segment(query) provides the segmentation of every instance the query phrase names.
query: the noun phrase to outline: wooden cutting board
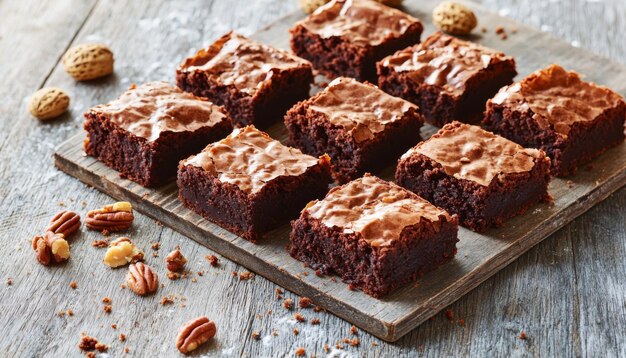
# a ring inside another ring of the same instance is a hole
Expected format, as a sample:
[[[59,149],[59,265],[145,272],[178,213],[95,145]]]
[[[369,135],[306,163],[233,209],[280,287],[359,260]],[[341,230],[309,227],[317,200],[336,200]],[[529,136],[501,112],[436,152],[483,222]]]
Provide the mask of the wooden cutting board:
[[[525,214],[509,221],[502,227],[479,234],[460,227],[458,253],[454,260],[433,272],[382,299],[375,299],[359,291],[352,291],[339,280],[334,281],[329,277],[319,277],[296,260],[291,258],[285,250],[290,229],[288,224],[269,233],[260,244],[253,244],[236,236],[183,207],[177,196],[177,189],[174,183],[155,190],[144,188],[133,182],[120,178],[118,173],[83,152],[82,145],[85,134],[80,133],[59,146],[54,155],[55,165],[63,171],[119,200],[131,201],[136,209],[255,272],[300,295],[309,297],[317,304],[376,336],[387,341],[396,341],[424,321],[462,296],[554,232],[626,184],[626,144],[613,148],[594,161],[591,169],[580,168],[578,175],[563,179],[554,179],[549,187],[554,203],[538,205]],[[485,27],[489,30],[485,34],[478,30],[468,39],[516,56],[519,78],[554,62],[586,75],[586,79],[608,86],[626,96],[626,67],[568,44],[550,35],[490,12],[472,3],[467,3],[475,10],[480,22],[478,28]],[[288,29],[305,15],[299,12],[288,16],[252,36],[261,42],[288,49],[289,36]],[[421,19],[426,24],[423,38],[436,30],[430,21],[430,13],[439,0],[407,0],[404,10]],[[280,140],[285,140],[284,126],[280,123],[268,130],[271,136]],[[498,25],[508,29],[509,39],[503,40],[493,32]],[[391,166],[377,175],[389,180],[393,178],[394,167]],[[438,129],[427,124],[422,131],[422,137],[426,139]]]

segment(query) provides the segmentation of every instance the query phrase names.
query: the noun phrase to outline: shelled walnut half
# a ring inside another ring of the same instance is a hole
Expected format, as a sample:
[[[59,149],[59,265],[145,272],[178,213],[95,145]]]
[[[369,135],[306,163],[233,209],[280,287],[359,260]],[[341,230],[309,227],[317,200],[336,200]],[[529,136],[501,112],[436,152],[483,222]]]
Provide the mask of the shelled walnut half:
[[[143,251],[136,247],[136,246],[128,237],[121,237],[111,242],[103,260],[106,265],[112,268],[123,266],[128,264],[143,261],[145,256]]]

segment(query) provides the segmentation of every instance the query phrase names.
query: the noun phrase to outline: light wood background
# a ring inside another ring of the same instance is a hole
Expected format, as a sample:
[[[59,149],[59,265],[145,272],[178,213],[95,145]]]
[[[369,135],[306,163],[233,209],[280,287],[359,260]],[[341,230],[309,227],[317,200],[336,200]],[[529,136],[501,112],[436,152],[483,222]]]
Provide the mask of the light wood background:
[[[307,318],[319,317],[320,325],[296,323],[292,312],[284,310],[274,295],[275,285],[260,277],[243,282],[230,274],[246,270],[224,259],[219,269],[211,268],[203,257],[213,252],[139,214],[130,235],[149,255],[148,263],[162,267],[163,256],[180,243],[193,271],[205,271],[204,276],[172,282],[159,270],[161,280],[165,285],[156,296],[142,300],[119,287],[127,270],[108,270],[101,262],[104,250],[91,247],[91,242],[101,236],[88,231],[71,239],[73,258],[64,266],[45,268],[35,262],[30,244],[31,237],[42,230],[56,211],[67,208],[83,212],[110,202],[108,197],[53,169],[50,156],[55,146],[76,133],[82,123],[83,110],[114,97],[133,82],[172,78],[174,67],[195,48],[205,45],[231,28],[249,34],[298,8],[295,0],[150,2],[66,0],[53,2],[0,0],[0,114],[0,239],[0,279],[14,281],[0,288],[0,325],[4,330],[0,343],[0,355],[31,356],[79,356],[77,344],[83,331],[110,345],[109,355],[120,356],[126,346],[134,356],[175,354],[174,339],[180,323],[203,313],[218,323],[218,336],[198,353],[219,356],[292,356],[297,347],[304,347],[308,355],[325,356],[324,343],[331,345],[331,353],[358,356],[465,356],[469,355],[536,356],[626,356],[626,260],[626,189],[620,191],[549,238],[449,308],[455,313],[452,323],[442,313],[392,345],[359,331],[360,346],[333,350],[335,341],[351,337],[350,324],[329,314],[299,310]],[[484,0],[483,4],[525,23],[542,28],[575,44],[626,64],[626,43],[620,35],[626,30],[626,3],[620,0],[577,0],[543,1]],[[105,41],[112,47],[117,59],[115,76],[91,84],[76,83],[63,72],[58,60],[69,45],[88,41]],[[50,124],[40,124],[25,111],[29,95],[41,86],[65,87],[72,98],[72,112]],[[112,298],[113,312],[108,315],[103,312],[102,297]],[[175,295],[175,305],[160,306],[161,296]],[[151,242],[160,242],[159,258],[151,257]],[[56,312],[72,308],[74,316],[59,317]],[[251,340],[251,331],[260,331],[261,341]],[[119,332],[129,336],[123,344],[116,339]],[[527,341],[517,338],[522,330],[528,335]],[[71,280],[79,284],[75,291],[68,287]],[[301,334],[293,335],[294,326]]]

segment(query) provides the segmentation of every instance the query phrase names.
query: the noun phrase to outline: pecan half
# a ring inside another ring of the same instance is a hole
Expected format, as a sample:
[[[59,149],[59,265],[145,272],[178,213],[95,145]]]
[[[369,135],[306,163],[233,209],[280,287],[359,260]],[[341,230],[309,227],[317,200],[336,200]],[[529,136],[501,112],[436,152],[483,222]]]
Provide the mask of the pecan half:
[[[215,323],[204,316],[203,316],[187,322],[180,327],[176,342],[176,346],[180,352],[186,354],[194,350],[215,336],[217,329]]]
[[[44,235],[38,235],[33,238],[32,245],[36,255],[37,260],[44,265],[48,265],[52,263],[59,263],[67,260],[70,256],[70,250],[68,242],[64,238],[64,234],[57,234],[51,231],[47,231]]]
[[[158,288],[158,275],[152,268],[140,262],[129,265],[129,271],[126,280],[127,286],[135,293],[142,296],[156,292]]]
[[[113,204],[107,205],[100,209],[89,211],[85,221],[87,228],[94,230],[101,231],[106,230],[110,232],[117,231],[121,231],[129,228],[132,224],[134,218],[131,204],[127,202],[118,202]]]
[[[183,255],[180,250],[176,249],[166,256],[165,260],[167,269],[172,272],[178,272],[182,270],[184,266],[187,262],[187,259]]]
[[[79,229],[80,225],[80,215],[74,212],[65,210],[56,214],[52,219],[49,226],[45,231],[51,231],[58,234],[63,234],[66,239],[72,234]]]

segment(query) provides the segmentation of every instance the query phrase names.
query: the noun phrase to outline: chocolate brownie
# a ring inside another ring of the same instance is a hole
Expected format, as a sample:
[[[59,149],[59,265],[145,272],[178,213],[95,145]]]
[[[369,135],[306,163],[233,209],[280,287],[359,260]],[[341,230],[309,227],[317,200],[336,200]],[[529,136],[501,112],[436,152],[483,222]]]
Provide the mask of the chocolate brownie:
[[[488,101],[483,124],[485,128],[527,147],[539,148],[546,152],[552,161],[552,173],[556,176],[565,176],[575,172],[578,165],[588,162],[608,149],[624,141],[624,124],[626,117],[626,104],[621,96],[607,88],[591,83],[582,81],[577,73],[568,71],[557,65],[552,65],[528,76],[518,83],[505,87],[492,99]]]
[[[367,174],[365,176],[331,190],[323,200],[310,203],[302,212],[299,219],[293,221],[289,248],[291,256],[324,273],[336,273],[346,282],[372,296],[380,297],[434,269],[453,258],[456,252],[458,221],[456,216],[434,206],[418,196],[394,184]]]
[[[490,98],[503,86],[511,83],[517,73],[514,59],[500,52],[438,32],[436,32],[418,45],[403,49],[377,63],[379,87],[386,92],[417,104],[428,122],[440,127],[454,120],[470,123],[480,122],[485,106],[485,102]]]
[[[297,216],[298,212],[311,200],[321,197],[328,191],[328,186],[332,181],[328,155],[317,158],[304,154],[297,149],[285,146],[252,126],[233,130],[229,136],[218,142],[210,144],[200,153],[180,162],[178,174],[179,197],[185,205],[205,218],[246,239],[255,242],[260,238],[263,233]]]
[[[398,50],[419,42],[423,27],[419,20],[403,12],[370,0],[334,0],[319,8],[308,17],[295,25],[291,30],[291,48],[298,55],[312,62],[315,69],[332,79],[339,76],[353,77],[359,80],[376,81],[376,61]]]
[[[223,36],[207,48],[198,51],[196,55],[186,59],[177,70],[177,84],[184,90],[209,99],[226,108],[236,126],[243,126],[253,124],[259,127],[264,127],[283,117],[286,111],[296,102],[308,97],[311,84],[314,80],[310,63],[287,52],[265,45],[257,43],[239,34],[232,32]]]
[[[401,154],[421,140],[418,132],[424,121],[416,106],[407,101],[388,95],[373,85],[361,83],[353,79],[341,77],[331,82],[327,88],[315,96],[296,105],[286,114],[285,121],[289,134],[289,144],[296,146],[306,153],[317,156],[327,153],[330,157],[334,175],[338,182],[343,183],[361,176],[364,172],[380,169],[398,158]]]
[[[199,151],[208,144],[224,137],[232,130],[231,122],[222,108],[210,102],[187,93],[165,82],[151,82],[138,87],[134,86],[112,102],[91,108],[85,114],[84,128],[87,132],[84,148],[87,154],[95,157],[124,176],[146,187],[152,187],[161,185],[176,177],[176,168],[180,160]]]
[[[458,215],[462,225],[479,232],[493,226],[501,225],[505,220],[522,213],[538,202],[549,200],[547,189],[550,178],[549,170],[550,162],[543,151],[535,149],[526,149],[513,142],[484,130],[476,126],[455,122],[446,125],[428,140],[420,143],[403,155],[398,164],[395,179],[398,184],[414,192],[438,206]]]
[[[292,222],[289,251],[292,256],[314,269],[326,273],[336,273],[347,283],[375,297],[380,297],[430,271],[453,258],[456,253],[458,219],[416,195],[394,184],[368,174],[346,184],[332,189],[323,200],[312,202],[302,212],[299,219]]]

